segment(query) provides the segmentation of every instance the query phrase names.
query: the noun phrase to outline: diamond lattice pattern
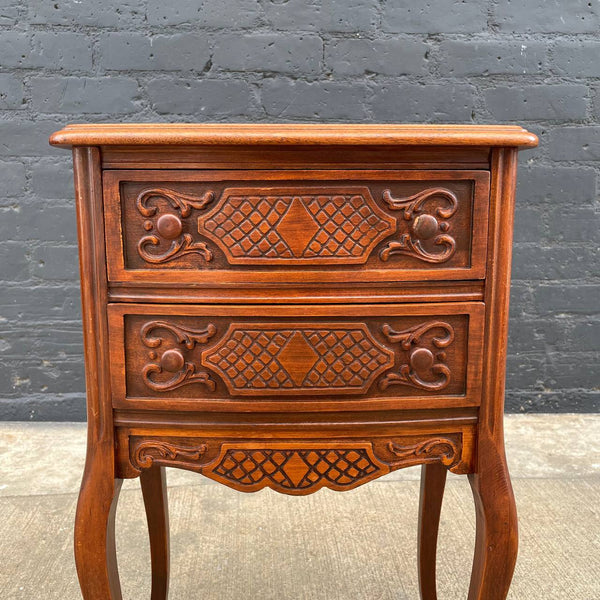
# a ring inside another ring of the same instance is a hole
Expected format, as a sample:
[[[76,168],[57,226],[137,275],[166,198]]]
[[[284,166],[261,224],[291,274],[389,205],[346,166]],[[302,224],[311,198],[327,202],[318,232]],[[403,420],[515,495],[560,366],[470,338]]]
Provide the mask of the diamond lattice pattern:
[[[263,483],[265,479],[277,486],[289,489],[305,489],[315,485],[324,479],[328,482],[337,486],[349,485],[376,472],[378,468],[372,461],[365,449],[360,448],[352,449],[300,449],[296,450],[262,449],[253,450],[241,449],[229,449],[213,472],[217,475],[234,482],[245,485],[254,485]]]
[[[319,329],[315,328],[271,330],[270,329],[234,329],[222,345],[203,359],[206,366],[215,367],[238,389],[346,388],[351,387],[361,387],[384,365],[391,365],[390,353],[376,346],[363,329]],[[302,352],[288,353],[290,343],[301,349],[300,340],[305,347]]]
[[[203,224],[204,229],[218,240],[234,258],[288,259],[293,258],[309,259],[322,258],[361,258],[374,241],[393,229],[390,221],[377,214],[366,198],[358,194],[339,195],[268,196],[229,196],[209,214]]]

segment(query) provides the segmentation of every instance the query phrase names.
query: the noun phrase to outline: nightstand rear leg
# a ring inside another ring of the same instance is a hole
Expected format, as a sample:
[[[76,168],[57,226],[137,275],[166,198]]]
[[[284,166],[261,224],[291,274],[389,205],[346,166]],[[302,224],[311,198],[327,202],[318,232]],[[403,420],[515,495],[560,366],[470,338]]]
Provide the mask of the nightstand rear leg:
[[[440,463],[422,465],[419,511],[418,546],[419,572],[419,584],[421,600],[436,600],[436,555],[438,534],[441,510],[447,474],[447,467]]]
[[[166,600],[168,596],[169,574],[169,526],[166,475],[165,468],[155,466],[141,471],[140,480],[147,518],[149,531],[152,571],[152,585],[151,600]]]
[[[516,562],[518,545],[518,531],[516,507],[505,456],[503,445],[497,446],[491,441],[480,440],[480,472],[469,475],[476,508],[476,531],[475,554],[468,600],[506,600]]]
[[[75,525],[75,559],[83,600],[122,600],[117,564],[115,534],[115,516],[122,480],[113,478],[112,473],[108,476],[103,470],[101,462],[97,459],[97,464],[91,466],[87,465],[79,496]]]

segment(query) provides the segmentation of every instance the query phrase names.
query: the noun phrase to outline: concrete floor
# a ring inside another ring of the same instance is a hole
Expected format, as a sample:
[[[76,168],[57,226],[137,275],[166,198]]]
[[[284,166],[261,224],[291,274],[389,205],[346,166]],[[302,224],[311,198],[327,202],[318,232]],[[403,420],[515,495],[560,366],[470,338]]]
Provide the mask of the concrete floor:
[[[343,494],[324,491],[305,497],[288,497],[267,490],[254,494],[241,494],[192,473],[169,470],[172,554],[172,600],[292,600],[401,600],[418,598],[415,554],[419,469],[405,469]],[[506,418],[507,451],[519,510],[520,526],[520,553],[510,597],[514,600],[598,600],[600,596],[600,415],[511,415]],[[72,555],[72,529],[77,493],[84,458],[85,428],[83,424],[0,423],[0,599],[70,600],[80,598]],[[474,537],[473,505],[466,477],[450,476],[443,510],[438,564],[440,600],[465,599]],[[126,481],[118,509],[118,548],[124,599],[149,598],[149,553],[138,481]]]

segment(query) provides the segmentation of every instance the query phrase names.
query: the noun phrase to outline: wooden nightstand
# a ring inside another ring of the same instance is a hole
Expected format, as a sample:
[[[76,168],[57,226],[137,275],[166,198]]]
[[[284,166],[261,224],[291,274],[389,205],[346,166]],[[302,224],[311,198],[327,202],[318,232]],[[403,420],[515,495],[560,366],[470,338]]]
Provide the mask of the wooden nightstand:
[[[114,511],[122,479],[140,476],[150,531],[154,600],[168,596],[168,522],[164,466],[193,470],[242,492],[268,487],[286,494],[309,494],[323,487],[345,491],[402,467],[423,464],[418,551],[422,599],[434,600],[436,536],[447,470],[469,475],[477,511],[476,549],[469,599],[505,599],[517,554],[517,516],[505,459],[502,425],[514,192],[518,147],[535,147],[538,138],[516,126],[366,125],[113,125],[71,125],[51,136],[51,144],[73,148],[79,234],[88,403],[88,453],[76,518],[75,551],[80,582],[85,600],[121,599],[115,556]]]

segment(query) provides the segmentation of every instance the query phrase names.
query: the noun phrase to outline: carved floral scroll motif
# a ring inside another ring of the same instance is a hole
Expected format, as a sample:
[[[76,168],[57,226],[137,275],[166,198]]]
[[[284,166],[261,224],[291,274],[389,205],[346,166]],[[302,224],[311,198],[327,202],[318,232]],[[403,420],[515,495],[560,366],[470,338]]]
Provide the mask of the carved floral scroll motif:
[[[439,187],[424,190],[412,196],[405,198],[394,198],[389,190],[383,191],[383,200],[391,210],[403,210],[403,219],[408,223],[408,231],[401,233],[399,240],[390,242],[381,250],[380,255],[381,260],[386,261],[393,255],[398,254],[409,256],[431,263],[442,263],[450,259],[454,254],[456,247],[456,241],[448,232],[450,228],[449,220],[454,216],[458,208],[458,200],[455,194],[447,189]]]
[[[216,327],[212,324],[208,324],[206,328],[198,330],[179,326],[163,321],[149,321],[141,328],[140,335],[144,345],[152,349],[148,356],[153,362],[147,364],[143,367],[142,376],[145,383],[149,388],[155,391],[169,391],[190,383],[202,383],[212,392],[215,388],[215,383],[207,372],[198,370],[195,362],[187,360],[183,352],[193,350],[197,344],[204,344],[216,333]],[[174,342],[159,355],[155,349],[166,345],[167,340]],[[165,373],[173,373],[172,377],[168,379],[159,376]]]
[[[396,331],[388,324],[383,324],[382,331],[390,342],[399,343],[402,350],[408,353],[408,362],[401,365],[398,373],[388,373],[380,380],[379,385],[381,389],[385,390],[391,385],[398,384],[405,385],[430,391],[438,391],[444,389],[450,381],[451,374],[450,369],[444,362],[447,357],[445,349],[454,342],[454,331],[451,325],[442,321],[430,321],[403,331]]]
[[[201,196],[195,196],[174,191],[164,188],[154,188],[141,191],[136,200],[136,205],[140,214],[146,218],[143,224],[144,229],[149,233],[141,238],[137,245],[138,252],[145,261],[154,264],[162,264],[178,258],[187,254],[196,253],[202,255],[206,261],[212,260],[212,253],[205,243],[200,241],[195,241],[190,233],[184,233],[182,219],[187,219],[194,210],[200,210],[206,207],[214,198],[214,192],[208,191]],[[163,247],[168,244],[168,249],[161,251],[151,251],[152,248]],[[171,212],[163,212],[166,207]],[[164,213],[157,217],[160,211]]]

